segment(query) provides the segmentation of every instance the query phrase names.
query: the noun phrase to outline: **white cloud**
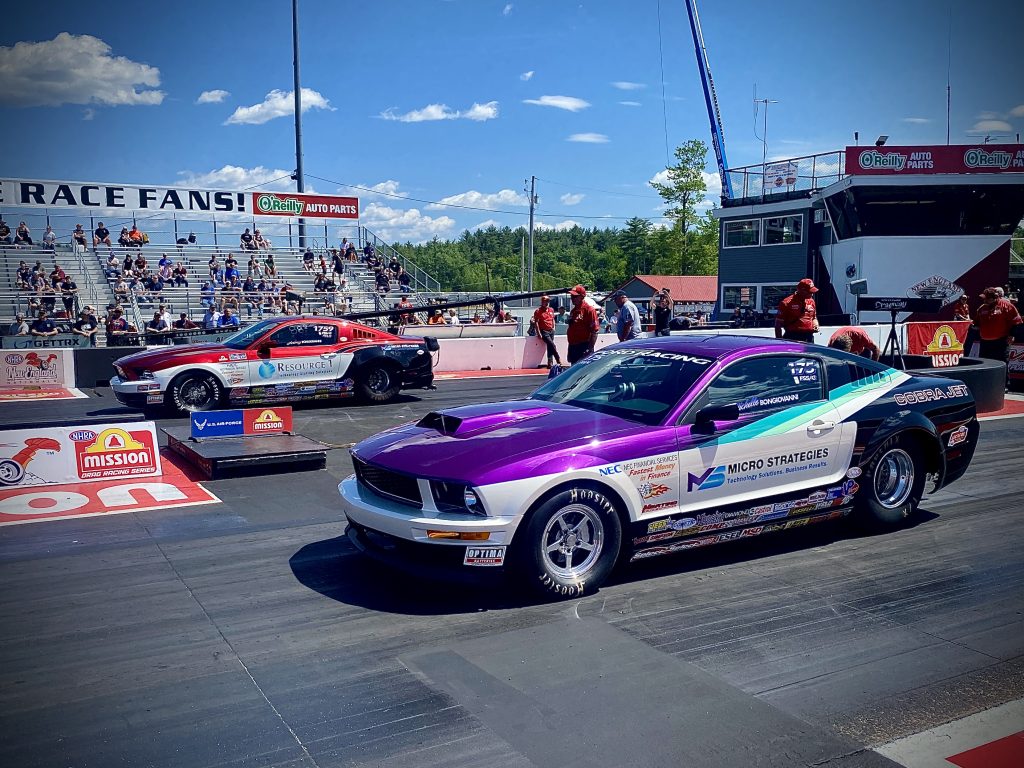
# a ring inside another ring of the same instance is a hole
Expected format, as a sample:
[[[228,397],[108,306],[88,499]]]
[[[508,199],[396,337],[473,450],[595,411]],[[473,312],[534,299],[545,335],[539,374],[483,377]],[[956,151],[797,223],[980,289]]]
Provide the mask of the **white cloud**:
[[[564,220],[555,224],[549,224],[543,221],[536,221],[534,227],[539,230],[549,230],[560,231],[569,230],[582,225],[578,222],[573,220]]]
[[[571,193],[561,195],[560,200],[562,204],[569,206],[577,205],[585,198],[585,194]]]
[[[1011,109],[1009,115],[1015,117],[1024,117],[1024,103]]]
[[[907,117],[902,119],[902,122],[910,124],[921,125],[927,124],[931,122],[931,119],[918,117]]]
[[[548,106],[573,112],[577,112],[589,107],[590,103],[577,97],[557,95],[545,95],[537,99],[525,99],[524,103],[533,105]]]
[[[158,68],[119,56],[111,56],[111,47],[103,41],[90,35],[72,35],[65,32],[57,35],[53,40],[38,42],[19,42],[9,47],[0,47],[0,91],[5,105],[18,107],[57,106],[62,104],[139,105],[160,105],[166,95],[162,90],[149,90],[160,85],[160,72]]]
[[[514,7],[512,3],[509,3],[504,6],[502,13],[505,16],[509,16],[511,13]]]
[[[646,88],[646,84],[626,81],[616,81],[611,83],[612,86],[620,90],[631,91],[638,90]]]
[[[467,119],[475,121],[484,121],[497,118],[499,114],[499,105],[497,101],[491,101],[484,104],[475,103],[467,110],[463,111],[453,110],[445,104],[429,104],[424,108],[397,115],[392,107],[377,115],[382,119],[409,123],[460,119]]]
[[[990,119],[984,119],[977,122],[967,133],[970,134],[987,134],[997,132],[1007,132],[1012,131],[1012,126],[1004,120]]]
[[[534,76],[535,72],[531,70],[532,71],[523,72],[520,76],[520,80],[524,81],[528,81]]]
[[[226,120],[224,124],[263,124],[273,119],[294,115],[294,91],[286,92],[276,89],[269,92],[262,103],[249,106],[238,107],[230,117]],[[307,88],[301,88],[302,113],[315,109],[334,110],[327,99],[317,91]]]
[[[663,169],[657,173],[650,179],[648,180],[648,184],[653,186],[655,184],[667,184],[669,180],[668,169]]]
[[[87,108],[83,110],[82,121],[89,121],[93,120],[96,114],[96,110],[91,108]]]
[[[220,89],[203,91],[197,98],[195,103],[199,104],[222,103],[230,94],[228,91]]]
[[[379,195],[395,197],[408,197],[408,193],[399,189],[401,183],[391,179],[373,184],[363,184],[357,185],[363,189],[354,190],[363,196],[370,196]],[[341,190],[347,192],[352,190]]]
[[[623,106],[638,107],[642,106],[641,102],[631,101],[619,101],[618,103]]]
[[[706,186],[707,195],[716,199],[721,198],[722,188],[721,178],[718,173],[710,173],[702,170],[701,174]]]
[[[291,171],[280,169],[271,169],[261,166],[246,168],[225,164],[222,168],[203,173],[197,173],[190,171],[182,171],[178,173],[179,178],[176,183],[186,186],[200,188],[215,188],[233,190],[242,190],[250,187],[263,186],[267,189],[277,191],[294,191],[294,183],[290,178]],[[281,179],[271,184],[267,183],[274,179]]]
[[[1006,116],[1002,114],[994,111],[984,111],[979,113],[977,117],[978,120],[996,120],[1001,119]]]
[[[570,135],[566,140],[570,142],[603,144],[610,141],[609,137],[603,134],[589,132],[587,133],[579,133]]]
[[[492,227],[501,228],[505,225],[493,219],[488,219],[469,228],[470,231],[484,230]]]
[[[421,242],[436,236],[446,235],[452,231],[456,222],[448,216],[431,217],[423,214],[417,209],[400,210],[372,202],[362,209],[360,222],[371,229],[382,238],[390,242],[399,241]]]
[[[473,190],[442,198],[439,202],[427,205],[428,209],[440,209],[445,208],[442,204],[468,206],[477,208],[496,209],[502,206],[516,206],[525,207],[529,205],[529,201],[526,195],[510,189],[503,189],[496,193],[483,193]]]

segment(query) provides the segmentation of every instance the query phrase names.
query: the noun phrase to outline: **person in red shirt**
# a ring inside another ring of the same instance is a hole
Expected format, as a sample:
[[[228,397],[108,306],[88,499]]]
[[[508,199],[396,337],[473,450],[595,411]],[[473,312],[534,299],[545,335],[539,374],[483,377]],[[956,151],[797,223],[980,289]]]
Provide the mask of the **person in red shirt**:
[[[954,315],[953,319],[956,321],[970,321],[971,317],[969,303],[968,299],[966,295],[962,295],[954,306]]]
[[[776,338],[812,343],[819,326],[816,315],[816,305],[813,296],[818,290],[811,279],[806,278],[799,281],[794,293],[782,300],[778,307],[778,312],[775,323],[775,334]]]
[[[831,337],[827,346],[862,356],[867,356],[876,361],[879,359],[880,351],[878,347],[868,334],[861,328],[853,326],[839,328]]]
[[[596,310],[591,305],[585,301],[587,291],[583,285],[577,285],[570,291],[570,297],[573,307],[570,313],[567,332],[568,352],[568,361],[571,366],[594,351],[600,326]]]
[[[533,313],[533,321],[537,332],[546,347],[547,355],[547,364],[538,367],[545,368],[550,368],[554,363],[562,367],[563,363],[554,342],[555,318],[554,313],[550,306],[550,298],[545,295],[540,298],[540,307]]]
[[[1014,327],[1020,325],[1024,322],[1015,306],[1007,299],[1000,297],[996,288],[986,288],[981,295],[983,302],[975,314],[975,322],[980,338],[980,357],[1005,362],[1009,337]]]

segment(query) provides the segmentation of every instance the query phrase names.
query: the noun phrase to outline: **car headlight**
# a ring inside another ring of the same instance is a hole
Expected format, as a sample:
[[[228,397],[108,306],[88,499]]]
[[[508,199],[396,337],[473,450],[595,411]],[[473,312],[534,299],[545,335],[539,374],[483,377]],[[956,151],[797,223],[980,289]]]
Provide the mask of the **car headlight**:
[[[434,480],[430,483],[434,499],[439,510],[443,511],[469,513],[485,517],[486,512],[476,491],[471,486],[464,483]]]
[[[148,370],[144,370],[139,377],[140,379],[149,380],[155,379],[155,376],[152,371]]]

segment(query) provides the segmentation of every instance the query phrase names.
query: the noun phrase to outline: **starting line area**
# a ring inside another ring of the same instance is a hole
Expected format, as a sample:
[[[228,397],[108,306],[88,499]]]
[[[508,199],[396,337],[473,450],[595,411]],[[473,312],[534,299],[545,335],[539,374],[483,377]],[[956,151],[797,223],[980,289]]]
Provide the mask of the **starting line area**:
[[[0,526],[5,526],[37,522],[138,512],[177,507],[220,503],[220,499],[193,479],[189,472],[165,455],[162,460],[163,475],[150,478],[127,478],[95,482],[23,487],[0,490]]]

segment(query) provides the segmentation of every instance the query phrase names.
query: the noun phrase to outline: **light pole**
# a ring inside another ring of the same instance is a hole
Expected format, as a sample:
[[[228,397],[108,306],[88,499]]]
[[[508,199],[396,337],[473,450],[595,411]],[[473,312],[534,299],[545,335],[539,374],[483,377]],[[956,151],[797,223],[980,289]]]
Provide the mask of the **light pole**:
[[[296,168],[293,177],[296,183],[296,189],[298,193],[304,193],[304,183],[302,149],[301,114],[301,98],[299,52],[298,9],[298,0],[292,0],[293,50],[294,92],[296,164]],[[305,248],[305,221],[301,216],[298,220],[298,236],[300,248]]]

